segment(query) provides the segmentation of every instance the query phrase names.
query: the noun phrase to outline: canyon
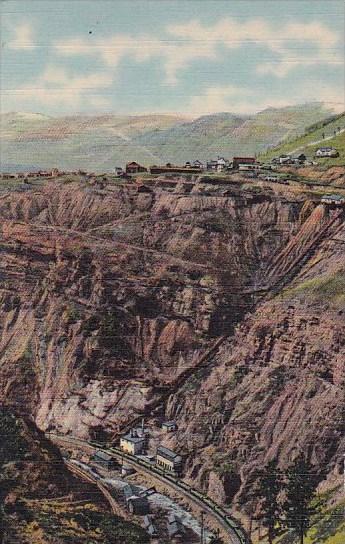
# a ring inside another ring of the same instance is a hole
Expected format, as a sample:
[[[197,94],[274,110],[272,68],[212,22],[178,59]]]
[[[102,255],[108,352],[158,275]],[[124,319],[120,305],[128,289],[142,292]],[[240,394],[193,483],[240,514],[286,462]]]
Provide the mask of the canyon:
[[[90,439],[113,441],[135,421],[142,420],[158,432],[162,419],[175,419],[179,430],[162,441],[185,456],[185,478],[217,501],[249,515],[253,506],[249,497],[259,466],[275,458],[283,470],[300,451],[304,451],[319,474],[320,487],[340,489],[342,454],[345,445],[343,431],[344,400],[345,322],[344,273],[345,231],[344,210],[323,205],[313,192],[266,188],[255,191],[241,184],[211,188],[197,183],[188,193],[180,183],[172,192],[157,186],[140,193],[135,184],[61,183],[54,180],[22,191],[7,191],[0,194],[0,397],[1,403],[34,420],[40,429]]]

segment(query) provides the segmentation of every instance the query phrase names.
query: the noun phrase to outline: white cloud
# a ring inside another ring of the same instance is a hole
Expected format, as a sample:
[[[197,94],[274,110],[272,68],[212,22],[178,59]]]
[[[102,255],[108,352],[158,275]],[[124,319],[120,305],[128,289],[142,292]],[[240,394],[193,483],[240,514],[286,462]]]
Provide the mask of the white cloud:
[[[77,108],[84,105],[101,108],[110,107],[110,101],[105,97],[101,96],[103,90],[111,86],[114,79],[112,74],[105,72],[82,75],[71,74],[62,68],[51,65],[45,69],[42,75],[24,86],[20,87],[13,92],[21,103],[30,103],[34,102],[38,104],[52,107],[59,106],[64,106],[70,108]]]
[[[34,34],[33,28],[30,22],[24,22],[14,27],[13,32],[13,38],[8,43],[8,47],[15,50],[21,50],[32,49],[35,47]]]
[[[83,55],[88,55],[100,58],[103,63],[109,67],[116,68],[124,58],[131,58],[140,63],[145,62],[153,58],[158,58],[162,59],[163,64],[166,76],[166,83],[173,85],[177,83],[177,75],[179,71],[187,67],[196,59],[216,59],[216,52],[213,44],[192,42],[180,44],[173,40],[162,41],[151,36],[144,35],[133,37],[125,35],[116,35],[118,36],[90,41],[84,39],[76,38],[71,40],[55,43],[55,49],[57,53],[64,56]]]
[[[295,66],[318,64],[327,64],[333,62],[335,58],[341,62],[341,53],[331,53],[341,41],[339,35],[325,25],[317,21],[302,23],[290,23],[277,29],[277,25],[268,23],[263,19],[253,19],[240,23],[232,18],[225,18],[211,25],[203,26],[197,19],[181,24],[166,26],[166,39],[161,40],[150,35],[129,36],[124,34],[106,38],[90,39],[73,38],[55,43],[55,50],[61,55],[91,55],[100,58],[103,63],[114,68],[125,58],[132,58],[138,62],[144,62],[153,58],[160,58],[163,64],[167,83],[172,85],[176,84],[179,72],[189,67],[195,59],[221,60],[224,49],[236,49],[249,44],[260,45],[266,49],[268,60],[263,60],[257,67],[258,74],[270,74],[284,78]]]
[[[313,21],[305,23],[290,23],[283,26],[270,25],[263,19],[253,19],[241,24],[229,18],[226,18],[212,26],[202,27],[198,21],[194,21],[181,25],[175,25],[168,28],[170,33],[182,40],[190,40],[195,43],[201,40],[208,40],[215,49],[218,44],[230,49],[238,48],[244,45],[254,44],[264,47],[271,58],[258,64],[256,72],[260,74],[270,74],[280,77],[286,76],[290,71],[298,66],[308,66],[324,64],[337,64],[342,65],[343,61],[341,45],[341,36],[323,24],[317,21]]]

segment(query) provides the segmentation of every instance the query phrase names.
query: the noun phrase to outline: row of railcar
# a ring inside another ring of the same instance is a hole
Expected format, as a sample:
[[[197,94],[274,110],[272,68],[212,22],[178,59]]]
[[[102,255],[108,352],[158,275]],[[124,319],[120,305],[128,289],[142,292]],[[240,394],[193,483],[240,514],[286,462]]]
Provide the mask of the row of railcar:
[[[223,519],[235,534],[241,543],[242,544],[247,544],[247,540],[244,534],[239,530],[234,521],[225,511],[210,498],[199,491],[193,488],[184,482],[173,476],[164,472],[163,470],[142,459],[124,452],[118,448],[112,447],[104,449],[104,444],[95,441],[91,441],[89,444],[100,450],[107,452],[112,452],[130,461],[134,461],[138,464],[170,481],[197,498],[210,508]]]

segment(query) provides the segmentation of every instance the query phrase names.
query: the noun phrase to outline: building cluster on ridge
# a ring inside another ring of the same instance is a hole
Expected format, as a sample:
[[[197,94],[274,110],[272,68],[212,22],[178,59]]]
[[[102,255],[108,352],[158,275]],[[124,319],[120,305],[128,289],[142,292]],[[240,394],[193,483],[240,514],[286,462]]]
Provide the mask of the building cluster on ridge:
[[[128,162],[124,168],[118,166],[114,168],[114,173],[120,177],[129,176],[147,172],[153,175],[158,174],[186,174],[215,173],[235,171],[244,171],[273,168],[279,165],[284,166],[305,166],[318,164],[313,160],[307,158],[303,152],[297,155],[285,154],[275,157],[267,164],[262,164],[255,157],[249,156],[237,156],[230,160],[220,156],[215,159],[204,161],[197,159],[193,161],[188,161],[183,165],[175,165],[169,162],[164,165],[153,165],[149,167],[142,165],[135,161]],[[51,178],[60,177],[68,175],[81,175],[89,178],[96,175],[94,172],[87,172],[80,169],[73,171],[63,171],[56,168],[51,169],[23,172],[0,172],[0,178],[6,180],[17,179],[21,179],[26,182],[33,178]],[[337,149],[330,147],[321,147],[316,150],[313,159],[324,158],[334,158],[339,157],[339,153]]]
[[[258,169],[265,166],[256,159],[256,157],[244,156],[235,157],[231,160],[218,156],[217,158],[204,162],[197,159],[193,161],[188,161],[183,165],[176,165],[169,163],[162,165],[153,165],[148,168],[134,161],[128,162],[124,170],[120,167],[115,167],[115,172],[119,175],[125,174],[130,175],[148,172],[152,174],[174,173],[179,174],[197,174],[203,172],[222,172],[238,170],[242,171]],[[270,162],[270,166],[278,165],[305,166],[317,164],[312,160],[307,158],[303,152],[295,156],[291,154],[283,154],[273,158]],[[334,147],[321,147],[316,150],[314,158],[335,158],[339,156],[339,152]]]

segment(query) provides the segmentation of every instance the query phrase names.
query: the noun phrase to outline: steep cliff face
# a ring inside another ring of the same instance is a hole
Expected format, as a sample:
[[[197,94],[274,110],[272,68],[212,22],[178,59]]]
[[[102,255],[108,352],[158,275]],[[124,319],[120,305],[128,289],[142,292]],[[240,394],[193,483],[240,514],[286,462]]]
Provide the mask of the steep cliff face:
[[[150,411],[150,406],[159,400],[159,386],[173,383],[186,369],[193,367],[212,339],[229,333],[252,304],[252,295],[242,294],[256,284],[258,272],[298,226],[302,203],[275,200],[269,196],[228,197],[195,195],[173,195],[163,191],[139,195],[134,188],[100,189],[76,185],[60,186],[49,184],[36,192],[12,193],[3,197],[0,205],[1,217],[1,352],[0,383],[2,399],[14,403],[35,416],[41,428],[52,427],[86,436],[95,428],[113,432],[136,415]]]
[[[271,459],[277,459],[281,467],[285,469],[299,452],[304,451],[318,472],[321,480],[329,479],[329,486],[341,484],[342,454],[345,444],[343,431],[345,402],[344,394],[345,386],[345,319],[345,279],[344,256],[345,226],[341,217],[331,224],[330,234],[316,245],[297,276],[280,294],[263,303],[237,327],[234,336],[222,345],[212,366],[208,371],[186,382],[179,392],[170,398],[167,407],[167,416],[179,420],[179,431],[174,439],[175,443],[185,444],[186,451],[193,453],[188,457],[188,476],[198,482],[199,486],[215,497],[219,496],[226,502],[235,499],[235,504],[242,505],[246,502],[257,469]]]
[[[131,186],[98,188],[79,184],[60,185],[48,184],[38,190],[3,195],[0,201],[1,227],[0,400],[34,416],[39,427],[82,436],[112,436],[142,414],[152,423],[157,413],[178,420],[179,431],[166,443],[184,449],[188,477],[218,500],[243,504],[257,466],[276,456],[284,467],[300,449],[308,451],[317,468],[338,474],[344,379],[342,365],[345,359],[344,328],[344,244],[333,239],[345,239],[343,214],[289,194],[242,192],[230,187],[222,197],[220,191],[184,194],[157,189],[143,194]],[[274,291],[261,293],[256,290],[272,286]]]

